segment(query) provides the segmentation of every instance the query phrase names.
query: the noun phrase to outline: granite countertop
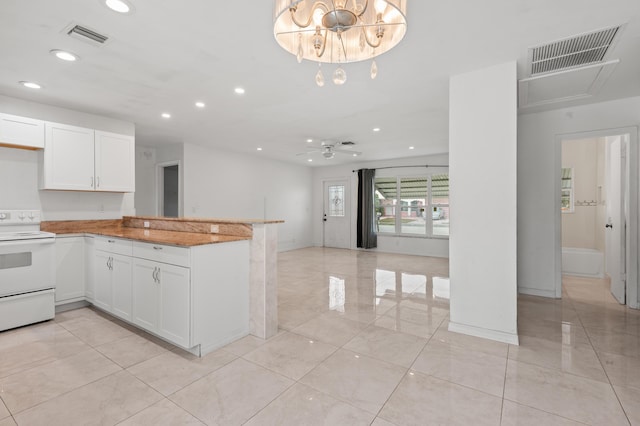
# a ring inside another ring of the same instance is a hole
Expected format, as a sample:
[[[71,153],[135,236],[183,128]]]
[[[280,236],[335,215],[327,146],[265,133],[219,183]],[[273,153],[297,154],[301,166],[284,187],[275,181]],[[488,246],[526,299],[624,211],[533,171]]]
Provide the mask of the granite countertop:
[[[127,218],[142,220],[159,220],[166,221],[189,222],[214,223],[227,224],[271,224],[284,223],[284,220],[274,220],[252,219],[237,219],[203,218],[197,218],[181,217],[177,218],[157,216],[126,216],[122,219],[129,219]]]
[[[228,235],[204,233],[149,229],[126,227],[122,226],[120,220],[93,221],[67,221],[41,222],[41,230],[58,234],[89,234],[120,238],[152,243],[189,247],[194,246],[247,240],[251,240],[251,237],[245,236],[232,236]]]

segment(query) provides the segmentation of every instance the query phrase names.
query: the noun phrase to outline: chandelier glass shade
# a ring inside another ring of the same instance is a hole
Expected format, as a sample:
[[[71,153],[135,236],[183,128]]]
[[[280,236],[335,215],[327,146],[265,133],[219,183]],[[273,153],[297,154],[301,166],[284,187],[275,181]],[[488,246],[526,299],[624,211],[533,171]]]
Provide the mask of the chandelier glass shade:
[[[299,62],[306,60],[322,63],[336,63],[341,64],[369,60],[390,50],[402,40],[406,32],[406,0],[275,0],[274,19],[274,35],[280,46],[295,56]],[[371,74],[373,79],[377,73],[377,66],[374,61]]]

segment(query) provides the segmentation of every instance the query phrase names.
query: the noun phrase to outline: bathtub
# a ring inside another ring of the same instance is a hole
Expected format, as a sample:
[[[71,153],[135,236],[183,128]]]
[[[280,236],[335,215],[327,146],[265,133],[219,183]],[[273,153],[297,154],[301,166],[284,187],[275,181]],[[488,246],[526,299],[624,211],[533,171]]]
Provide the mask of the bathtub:
[[[562,247],[562,274],[599,278],[604,277],[604,254],[597,250],[593,249]]]

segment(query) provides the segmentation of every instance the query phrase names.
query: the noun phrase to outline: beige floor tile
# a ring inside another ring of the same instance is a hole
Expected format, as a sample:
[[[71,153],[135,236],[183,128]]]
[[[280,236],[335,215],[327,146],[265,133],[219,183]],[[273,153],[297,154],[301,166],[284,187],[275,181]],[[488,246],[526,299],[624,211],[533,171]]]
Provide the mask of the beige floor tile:
[[[436,323],[426,324],[417,324],[413,322],[404,321],[390,316],[380,316],[373,324],[373,325],[387,329],[408,334],[427,339],[431,337],[437,330],[440,325]]]
[[[596,354],[591,345],[584,344],[574,345],[567,345],[549,340],[524,336],[520,336],[519,342],[520,346],[511,346],[509,352],[509,358],[520,362],[524,362],[544,367],[555,369],[608,383],[608,379]]]
[[[9,411],[4,404],[0,396],[0,419],[3,419],[10,416],[10,412]]]
[[[444,309],[436,308],[432,308],[428,310],[421,310],[399,306],[395,306],[388,311],[384,315],[397,320],[409,322],[423,326],[432,327],[435,331],[440,325],[449,315],[449,311]]]
[[[426,346],[416,360],[412,367],[414,370],[478,390],[497,396],[502,397],[506,370],[507,357],[500,357],[469,349],[432,340]]]
[[[379,413],[379,417],[399,425],[422,425],[426,424],[443,425],[498,425],[500,421],[502,399],[494,396],[433,377],[412,371],[407,374]]]
[[[294,333],[302,335],[311,339],[321,341],[338,347],[343,345],[353,338],[358,333],[366,327],[366,324],[341,317],[333,313],[325,313],[293,329]]]
[[[303,324],[321,315],[321,313],[313,311],[310,311],[298,305],[290,303],[291,304],[279,305],[278,308],[278,322],[279,328],[290,331]]]
[[[551,321],[538,318],[536,319],[526,319],[518,321],[518,332],[520,336],[524,336],[540,338],[568,345],[584,344],[589,346],[590,342],[584,329],[578,321],[574,322],[566,322]]]
[[[47,340],[53,338],[61,332],[66,332],[66,329],[65,329],[55,322],[51,321],[45,322],[28,326],[0,332],[0,351],[4,351],[13,347],[42,340]]]
[[[369,426],[375,415],[337,400],[302,384],[295,384],[245,424],[249,426],[264,426],[268,425],[279,426],[293,426],[304,425],[308,426],[319,425],[358,425]]]
[[[612,384],[615,385],[634,388],[640,390],[640,358],[632,357],[628,357],[620,355],[600,352],[599,355],[601,361]]]
[[[32,425],[43,424],[72,426],[105,425],[114,424],[125,419],[162,399],[161,395],[125,371],[121,371],[39,405],[16,415],[16,419],[19,424]]]
[[[117,425],[119,426],[202,426],[203,423],[168,399],[164,399],[132,416]]]
[[[14,417],[7,417],[7,418],[0,420],[0,426],[16,426],[16,424],[13,418]]]
[[[242,424],[266,406],[294,383],[289,379],[242,359],[236,359],[235,361],[197,381],[171,396],[171,400],[205,423],[217,425],[229,425]]]
[[[392,331],[385,328],[374,326],[370,326],[357,335],[344,346],[345,349],[408,368],[414,361],[427,342],[427,340],[413,335]]]
[[[578,426],[584,424],[571,420],[529,407],[506,400],[503,403],[501,426]]]
[[[374,414],[379,410],[400,381],[407,369],[385,362],[381,361],[349,351],[341,349],[301,379],[300,382],[364,410]]]
[[[640,335],[635,335],[597,329],[589,329],[588,333],[594,348],[598,352],[605,352],[632,357],[640,357]]]
[[[60,325],[84,342],[91,346],[97,346],[112,342],[132,335],[132,332],[108,320],[101,317],[89,318],[83,317],[79,317],[74,319],[60,323]]]
[[[4,377],[61,359],[65,358],[91,348],[62,327],[57,326],[50,329],[51,332],[37,340],[14,345],[0,350],[0,377]]]
[[[0,387],[3,391],[2,398],[7,406],[11,413],[15,414],[26,409],[91,382],[121,370],[121,368],[93,349],[90,349],[75,355],[7,377],[0,380]]]
[[[127,368],[131,366],[147,360],[166,352],[167,350],[150,340],[135,334],[125,338],[102,345],[96,347],[95,349],[122,367]]]
[[[618,401],[610,385],[594,380],[546,368],[509,360],[507,370],[504,398],[509,400],[574,420],[594,424],[625,424],[626,419]]]
[[[629,420],[632,425],[640,425],[640,390],[618,386],[614,386],[617,395]]]
[[[337,347],[318,341],[311,340],[306,337],[288,332],[286,332],[270,340],[265,344],[243,356],[245,359],[260,365],[294,380],[298,380],[330,355],[337,350]]]
[[[445,320],[434,334],[431,341],[437,341],[469,349],[473,351],[481,352],[487,354],[506,358],[509,344],[454,332],[448,331],[448,327],[449,321]]]
[[[392,423],[379,417],[376,417],[376,418],[372,424],[370,425],[373,426],[397,426]]]
[[[268,341],[267,340],[250,335],[236,341],[223,347],[224,350],[239,356],[245,355],[245,354],[254,350]]]
[[[234,360],[236,356],[223,350],[218,350],[200,358],[184,352],[168,352],[130,367],[128,371],[164,395],[167,396],[181,389],[213,371],[222,367]]]

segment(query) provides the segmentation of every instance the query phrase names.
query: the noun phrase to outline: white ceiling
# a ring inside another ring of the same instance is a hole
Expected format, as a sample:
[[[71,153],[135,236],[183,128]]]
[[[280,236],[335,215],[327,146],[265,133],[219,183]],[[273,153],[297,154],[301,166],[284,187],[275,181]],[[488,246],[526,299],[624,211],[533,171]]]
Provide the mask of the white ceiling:
[[[157,145],[182,141],[234,150],[306,165],[326,165],[357,160],[343,155],[327,161],[315,153],[313,164],[294,154],[307,150],[306,138],[356,141],[355,150],[364,152],[358,162],[448,152],[448,76],[515,59],[519,62],[519,78],[528,77],[525,71],[528,47],[614,25],[628,24],[610,59],[621,59],[612,75],[595,97],[538,108],[534,111],[640,95],[640,2],[636,0],[488,0],[408,1],[408,33],[397,48],[377,58],[379,73],[375,81],[368,77],[370,62],[345,65],[349,77],[345,86],[335,86],[329,82],[321,89],[314,84],[317,63],[299,63],[275,43],[272,28],[272,2],[267,0],[237,1],[203,0],[178,1],[158,0],[131,0],[137,10],[131,15],[120,15],[107,9],[99,0],[4,0],[0,1],[0,93],[11,96],[127,120],[135,123],[137,144]],[[72,21],[110,36],[108,44],[99,48],[61,33]],[[52,49],[67,49],[82,56],[78,63],[64,63],[48,53]],[[40,91],[29,90],[17,84],[19,80],[35,80],[45,87]],[[193,105],[197,99],[208,103],[202,111]],[[242,97],[233,92],[238,85],[247,89]],[[171,120],[161,119],[161,112],[171,112]],[[323,67],[327,78],[336,66]]]

